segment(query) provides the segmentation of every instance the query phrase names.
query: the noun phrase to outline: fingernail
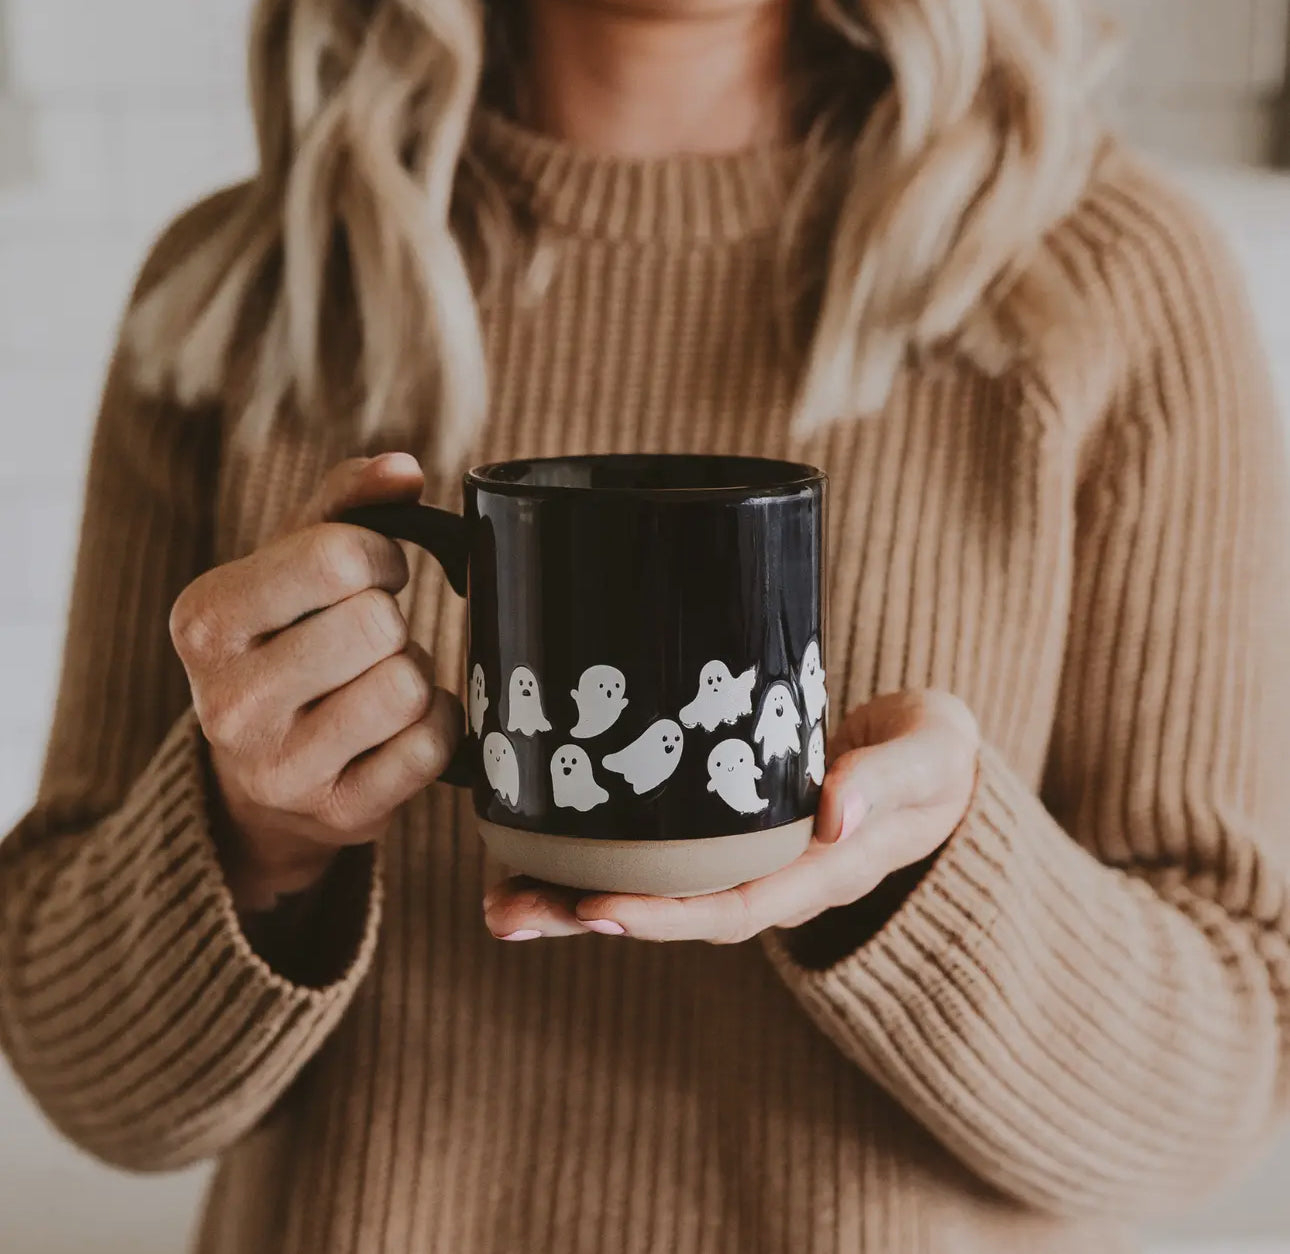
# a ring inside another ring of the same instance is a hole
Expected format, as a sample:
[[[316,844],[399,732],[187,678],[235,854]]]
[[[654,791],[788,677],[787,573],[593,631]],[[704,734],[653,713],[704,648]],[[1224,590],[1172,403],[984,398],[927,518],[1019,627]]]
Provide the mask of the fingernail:
[[[590,920],[580,920],[583,926],[589,930],[600,934],[617,936],[625,934],[625,930],[619,923],[606,919],[594,919]]]
[[[497,937],[499,940],[511,942],[521,942],[539,938],[543,935],[539,930],[527,929],[521,929],[507,935]]]
[[[841,843],[851,837],[862,821],[867,808],[863,802],[844,803],[841,819],[841,826],[837,844]]]

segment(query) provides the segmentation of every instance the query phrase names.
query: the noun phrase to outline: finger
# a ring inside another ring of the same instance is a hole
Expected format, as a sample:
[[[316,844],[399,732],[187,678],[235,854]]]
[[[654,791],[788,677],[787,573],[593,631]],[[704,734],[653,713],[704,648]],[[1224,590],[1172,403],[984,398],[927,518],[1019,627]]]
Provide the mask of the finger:
[[[302,620],[268,638],[245,654],[229,669],[228,682],[261,695],[261,706],[291,716],[313,701],[343,687],[380,662],[401,652],[409,644],[407,622],[394,597],[382,588],[369,588]]]
[[[336,780],[352,760],[373,749],[421,721],[431,710],[435,691],[431,675],[426,674],[418,657],[405,650],[380,662],[303,713],[285,739],[285,755],[307,780],[316,781]]]
[[[292,534],[248,556],[209,571],[187,588],[177,601],[171,617],[172,636],[184,662],[197,670],[218,668],[249,647],[258,638],[290,626],[308,614],[340,602],[372,586],[396,593],[408,580],[408,563],[398,544],[367,529],[326,522]]]
[[[291,518],[287,530],[299,530],[322,522],[335,520],[343,512],[355,506],[418,499],[424,489],[424,476],[416,459],[409,453],[394,452],[371,458],[358,458],[342,461],[328,472],[312,495]]]
[[[657,941],[701,940],[721,944],[741,943],[774,926],[797,926],[836,904],[863,896],[876,882],[877,868],[870,869],[859,846],[829,847],[813,844],[803,856],[776,873],[723,892],[684,899],[621,895],[587,895],[578,902],[575,913],[584,926],[607,922],[621,928],[623,934],[637,939]]]
[[[449,762],[464,731],[464,713],[458,700],[444,689],[435,689],[426,715],[384,743],[346,766],[333,785],[325,820],[341,831],[360,831],[386,819],[397,808],[439,779]]]
[[[914,730],[928,721],[924,692],[904,690],[878,696],[850,710],[839,726],[830,735],[830,762],[849,751],[887,742]]]
[[[514,877],[497,885],[484,898],[484,922],[494,936],[500,939],[517,941],[573,935],[586,935],[588,930],[577,918],[575,911],[578,902],[583,895],[581,891],[543,883],[526,877]]]
[[[846,752],[833,763],[825,777],[816,818],[815,839],[827,845],[850,837],[869,816],[896,808],[926,806],[938,800],[943,784],[952,771],[956,746],[946,729],[939,726],[923,726],[886,742]]]

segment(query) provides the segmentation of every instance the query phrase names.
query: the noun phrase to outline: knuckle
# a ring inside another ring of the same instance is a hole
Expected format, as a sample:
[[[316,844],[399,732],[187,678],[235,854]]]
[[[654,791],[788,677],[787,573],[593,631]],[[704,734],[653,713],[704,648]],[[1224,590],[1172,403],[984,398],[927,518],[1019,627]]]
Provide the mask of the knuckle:
[[[309,541],[312,564],[322,585],[331,596],[338,600],[370,587],[372,567],[368,550],[361,530],[323,523],[312,530]]]
[[[404,649],[408,639],[408,629],[406,621],[395,600],[390,594],[380,589],[368,589],[354,598],[358,630],[364,642],[373,653],[381,657],[387,657]]]
[[[925,710],[939,722],[956,735],[964,746],[974,752],[980,740],[980,731],[978,721],[969,706],[960,698],[949,691],[933,689],[923,691],[921,695]]]
[[[244,771],[243,786],[249,796],[258,804],[271,809],[285,810],[289,808],[294,792],[290,785],[291,776],[289,770],[280,762],[263,754],[246,766]]]
[[[366,457],[350,457],[342,460],[333,465],[324,476],[322,483],[322,492],[335,495],[347,489],[353,481],[360,476],[368,461]]]
[[[429,708],[432,691],[429,681],[416,664],[407,654],[398,654],[381,664],[382,681],[385,689],[384,698],[391,711],[410,722],[421,718]]]
[[[211,742],[225,748],[237,747],[246,740],[254,722],[254,700],[244,693],[222,692],[206,696],[199,705],[199,716],[204,731]]]
[[[313,809],[314,817],[330,830],[344,836],[357,835],[367,824],[362,798],[357,788],[342,777],[335,782],[321,794]]]
[[[425,723],[418,723],[408,730],[405,746],[406,761],[410,773],[417,778],[429,780],[437,778],[447,766],[450,750],[446,737],[433,727]]]
[[[204,581],[198,580],[183,591],[173,604],[169,618],[170,637],[181,659],[186,661],[201,662],[215,655],[218,650],[220,631],[210,610]]]
[[[756,922],[752,905],[746,892],[737,889],[732,891],[727,916],[716,943],[723,945],[741,944],[753,938],[761,930]]]

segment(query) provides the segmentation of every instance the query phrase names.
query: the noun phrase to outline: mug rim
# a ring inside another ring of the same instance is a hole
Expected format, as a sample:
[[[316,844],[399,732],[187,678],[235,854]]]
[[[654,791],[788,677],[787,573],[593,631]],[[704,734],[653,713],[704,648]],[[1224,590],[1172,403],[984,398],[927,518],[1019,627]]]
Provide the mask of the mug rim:
[[[827,473],[807,463],[737,454],[661,453],[608,453],[509,459],[474,466],[465,473],[464,482],[477,490],[498,495],[531,499],[570,498],[588,499],[593,498],[706,501],[741,501],[786,497],[827,482]],[[629,462],[677,463],[694,461],[719,461],[755,465],[763,469],[778,468],[783,475],[774,482],[757,485],[722,485],[687,487],[600,487],[571,484],[535,484],[497,477],[500,471],[517,467],[567,465],[622,465]]]

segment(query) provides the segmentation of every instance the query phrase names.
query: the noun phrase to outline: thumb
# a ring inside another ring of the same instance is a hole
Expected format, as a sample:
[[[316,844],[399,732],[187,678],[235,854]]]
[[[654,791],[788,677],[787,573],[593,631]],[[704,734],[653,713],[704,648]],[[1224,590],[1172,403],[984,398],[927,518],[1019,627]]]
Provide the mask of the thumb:
[[[853,833],[861,822],[873,814],[904,807],[930,804],[938,796],[945,753],[936,730],[922,728],[889,741],[844,752],[832,765],[826,777],[820,799],[815,828],[816,838],[823,843],[834,843]]]
[[[339,463],[328,471],[315,491],[293,516],[287,529],[291,531],[334,520],[345,511],[356,506],[418,500],[424,489],[424,475],[418,462],[410,453],[393,452],[370,458],[352,458]]]

